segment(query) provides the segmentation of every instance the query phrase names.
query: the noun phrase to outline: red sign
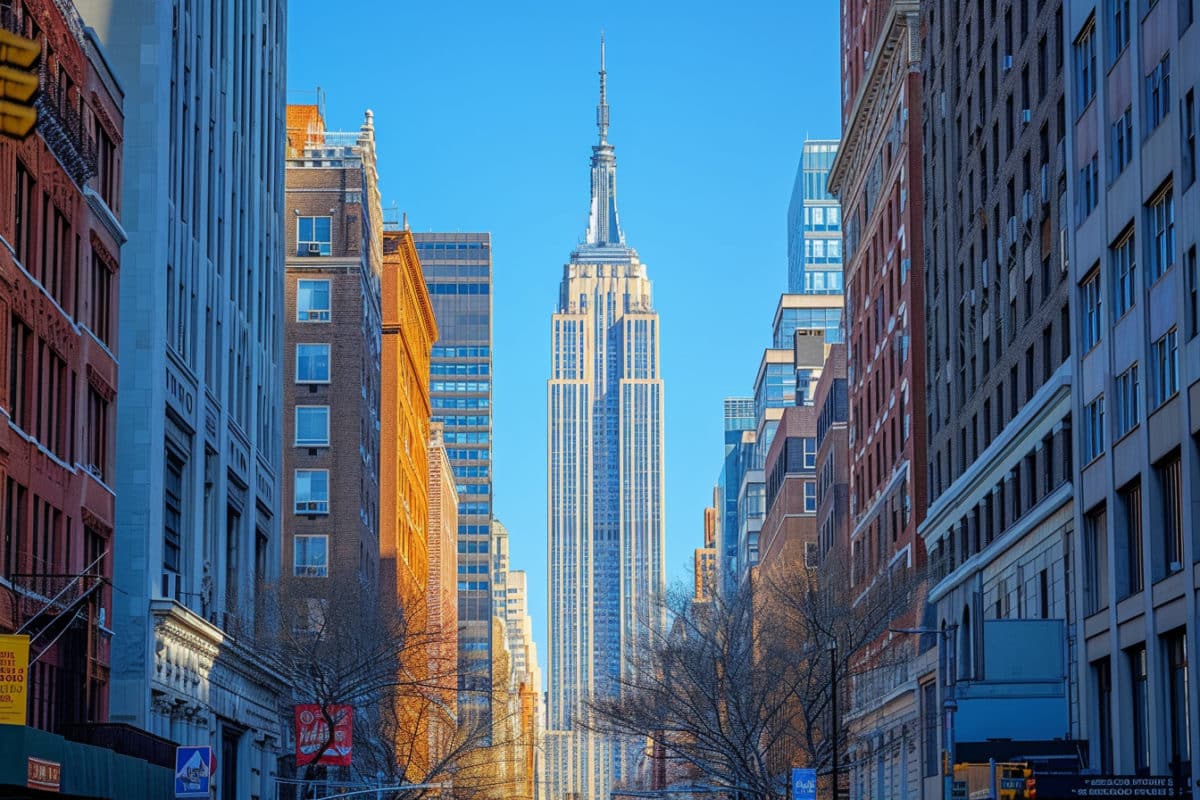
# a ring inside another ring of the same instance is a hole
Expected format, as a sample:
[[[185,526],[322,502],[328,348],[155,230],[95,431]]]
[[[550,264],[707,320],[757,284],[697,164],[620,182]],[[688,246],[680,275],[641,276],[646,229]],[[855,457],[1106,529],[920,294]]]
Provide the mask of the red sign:
[[[54,762],[34,757],[28,757],[27,764],[27,787],[56,792],[60,791],[61,775],[61,763]]]
[[[333,737],[330,743],[329,725],[318,704],[295,705],[296,763],[298,767],[312,763],[345,766],[351,765],[353,709],[347,705],[330,705],[325,708],[333,722]]]

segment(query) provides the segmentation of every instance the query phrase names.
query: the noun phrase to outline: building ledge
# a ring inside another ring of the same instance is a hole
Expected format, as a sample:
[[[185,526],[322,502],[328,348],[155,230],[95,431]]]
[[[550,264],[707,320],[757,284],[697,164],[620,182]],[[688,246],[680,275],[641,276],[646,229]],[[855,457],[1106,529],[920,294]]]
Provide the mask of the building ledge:
[[[1024,454],[1025,445],[1043,428],[1055,424],[1070,411],[1070,394],[1072,382],[1071,361],[1062,364],[1050,378],[1002,429],[990,445],[982,451],[967,469],[930,506],[920,527],[920,535],[925,539],[928,552],[931,539],[939,538],[946,527],[962,515],[960,509],[979,496],[1009,470]]]
[[[908,27],[907,23],[901,25],[901,20],[920,11],[920,2],[916,0],[891,0],[886,17],[880,28],[879,36],[872,51],[873,57],[865,72],[846,125],[841,145],[829,172],[828,187],[831,194],[838,196],[850,177],[851,161],[858,162],[863,161],[863,156],[855,152],[866,132],[863,128],[878,115],[871,113],[875,108],[881,88],[880,83],[884,68],[890,65],[900,42],[901,32]]]
[[[1073,496],[1073,483],[1067,482],[1058,487],[1055,491],[1044,497],[1003,534],[960,565],[931,588],[928,597],[928,602],[935,603],[939,601],[955,587],[966,581],[968,577],[994,561],[998,557],[1013,547],[1030,532],[1050,517],[1056,511],[1070,501]]]

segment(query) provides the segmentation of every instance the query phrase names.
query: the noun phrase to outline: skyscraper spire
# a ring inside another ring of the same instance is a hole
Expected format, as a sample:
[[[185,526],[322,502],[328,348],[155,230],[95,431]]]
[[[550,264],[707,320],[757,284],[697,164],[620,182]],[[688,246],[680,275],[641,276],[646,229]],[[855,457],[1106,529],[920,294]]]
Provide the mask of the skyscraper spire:
[[[609,110],[606,91],[605,45],[603,31],[601,35],[599,101],[597,108],[597,124],[600,142],[592,146],[591,171],[591,202],[588,227],[585,240],[588,245],[604,247],[624,246],[624,238],[619,225],[616,200],[616,164],[613,146],[606,141],[609,124]]]
[[[597,124],[599,131],[599,140],[601,145],[606,144],[606,139],[609,122],[609,109],[606,97],[605,44],[603,30],[600,39],[599,103],[597,107]]]

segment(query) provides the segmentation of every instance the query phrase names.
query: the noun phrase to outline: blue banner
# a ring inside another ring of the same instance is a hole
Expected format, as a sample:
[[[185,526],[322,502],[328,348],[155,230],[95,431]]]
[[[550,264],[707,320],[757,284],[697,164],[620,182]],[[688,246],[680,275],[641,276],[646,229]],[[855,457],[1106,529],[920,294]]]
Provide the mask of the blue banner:
[[[792,800],[816,800],[817,794],[817,774],[815,769],[793,768],[792,773]]]

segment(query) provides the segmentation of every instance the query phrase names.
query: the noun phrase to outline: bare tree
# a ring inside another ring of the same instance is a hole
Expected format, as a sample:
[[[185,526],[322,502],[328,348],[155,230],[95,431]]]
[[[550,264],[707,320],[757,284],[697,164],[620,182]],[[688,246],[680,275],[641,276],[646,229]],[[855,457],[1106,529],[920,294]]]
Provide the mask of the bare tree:
[[[923,573],[899,562],[870,581],[853,581],[853,567],[843,553],[832,551],[817,570],[798,570],[766,577],[760,590],[765,599],[763,621],[777,634],[793,642],[793,655],[800,667],[791,700],[800,716],[795,744],[799,757],[792,760],[826,773],[832,770],[836,756],[845,765],[846,751],[856,735],[853,725],[845,723],[857,683],[886,678],[914,658],[913,641],[906,637],[894,641],[887,631],[890,627],[909,624],[923,596]]]
[[[912,608],[921,581],[913,570],[896,571],[855,592],[850,587],[848,564],[831,556],[817,572],[798,568],[781,575],[758,576],[730,594],[698,602],[688,592],[676,591],[665,601],[672,623],[668,631],[655,635],[645,658],[625,671],[616,696],[596,698],[590,705],[590,726],[603,732],[651,741],[669,758],[680,760],[714,787],[757,800],[784,795],[789,766],[810,766],[828,772],[834,760],[834,739],[830,724],[835,682],[842,712],[853,683],[912,656],[911,649],[878,646],[895,620],[901,619]],[[842,725],[836,747],[843,756],[851,739],[849,727]]]
[[[428,629],[422,597],[391,606],[379,602],[379,595],[347,580],[337,590],[314,598],[310,579],[286,577],[278,586],[268,587],[265,617],[259,631],[263,651],[290,687],[292,704],[315,704],[324,718],[326,738],[302,773],[305,781],[317,780],[327,768],[316,762],[333,747],[339,706],[353,708],[353,760],[343,777],[370,782],[382,776],[386,785],[448,783],[469,755],[487,741],[486,723],[460,724],[454,704],[457,691],[457,665],[454,650],[443,643],[444,634]],[[418,800],[430,790],[418,789],[392,794],[388,800]],[[290,725],[291,707],[282,710]]]
[[[801,678],[787,641],[757,621],[755,595],[747,588],[727,596],[696,603],[690,592],[673,591],[664,602],[672,623],[664,633],[648,627],[651,643],[642,662],[629,665],[614,696],[596,698],[591,704],[589,722],[595,729],[608,734],[648,740],[659,745],[667,757],[682,761],[711,785],[759,800],[767,800],[780,794],[779,776],[771,770],[767,754],[792,735],[799,718],[791,699]]]

